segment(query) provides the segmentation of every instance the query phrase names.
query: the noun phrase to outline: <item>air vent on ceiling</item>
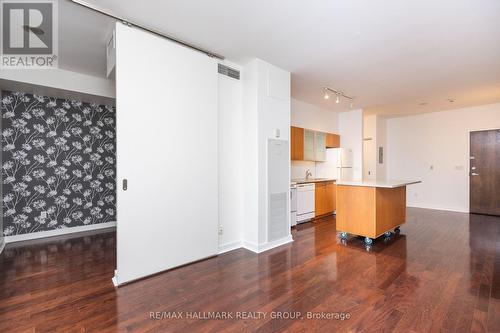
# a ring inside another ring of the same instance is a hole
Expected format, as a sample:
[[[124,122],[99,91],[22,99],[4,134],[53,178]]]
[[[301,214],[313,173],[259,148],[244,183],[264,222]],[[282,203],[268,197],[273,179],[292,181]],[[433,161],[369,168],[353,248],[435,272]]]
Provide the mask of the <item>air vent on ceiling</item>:
[[[240,72],[227,66],[220,64],[218,64],[218,73],[238,80],[240,79]]]

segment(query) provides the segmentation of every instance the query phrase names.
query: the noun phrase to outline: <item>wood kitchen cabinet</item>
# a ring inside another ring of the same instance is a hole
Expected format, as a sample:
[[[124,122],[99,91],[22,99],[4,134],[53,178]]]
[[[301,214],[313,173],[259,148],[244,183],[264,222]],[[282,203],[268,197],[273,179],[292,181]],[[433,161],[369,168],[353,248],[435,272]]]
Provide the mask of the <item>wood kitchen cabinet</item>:
[[[340,136],[336,134],[330,133],[326,133],[326,148],[340,148]]]
[[[304,130],[303,128],[293,127],[292,125],[291,130],[291,160],[304,160]]]
[[[291,126],[290,136],[291,152],[291,160],[298,161],[326,161],[326,148],[336,148],[340,147],[340,139],[339,135],[317,131]]]
[[[333,213],[336,209],[336,186],[335,182],[331,181],[333,182],[326,182],[325,190],[326,194],[326,207],[327,213]]]
[[[336,209],[336,201],[335,194],[336,196],[335,190],[336,192],[335,184],[332,180],[327,182],[317,182],[315,185],[315,216],[321,216],[333,213]]]

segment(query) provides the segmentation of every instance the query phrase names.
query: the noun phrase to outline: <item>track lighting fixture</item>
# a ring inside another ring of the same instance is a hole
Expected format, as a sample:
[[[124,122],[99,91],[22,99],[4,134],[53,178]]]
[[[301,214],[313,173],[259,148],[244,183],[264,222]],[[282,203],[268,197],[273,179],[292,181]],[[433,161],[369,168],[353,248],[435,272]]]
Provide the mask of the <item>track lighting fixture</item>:
[[[330,97],[329,93],[332,93],[336,95],[335,102],[337,104],[339,104],[341,100],[341,97],[347,99],[351,101],[350,106],[352,108],[353,108],[353,104],[352,102],[354,98],[354,97],[349,96],[342,92],[328,87],[323,87],[324,97],[325,100],[328,100]]]

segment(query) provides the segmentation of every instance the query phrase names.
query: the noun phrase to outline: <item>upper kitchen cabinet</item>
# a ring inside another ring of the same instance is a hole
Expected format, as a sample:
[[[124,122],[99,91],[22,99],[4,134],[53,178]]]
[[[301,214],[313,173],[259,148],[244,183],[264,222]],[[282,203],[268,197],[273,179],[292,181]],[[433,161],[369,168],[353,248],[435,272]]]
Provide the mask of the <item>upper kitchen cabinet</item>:
[[[291,136],[291,160],[304,160],[304,130],[303,128],[293,127],[292,125],[290,134]]]
[[[292,126],[290,131],[291,137],[291,160],[308,161],[326,161],[326,148],[336,148],[340,147],[340,139],[339,135],[310,130]]]
[[[303,160],[310,161],[315,161],[316,152],[315,151],[315,132],[311,130],[304,129],[304,153]]]
[[[320,132],[315,132],[315,136],[314,151],[315,152],[314,156],[314,160],[317,161],[325,161],[326,159],[326,133]]]
[[[336,134],[328,133],[326,133],[326,148],[340,148],[340,136]]]

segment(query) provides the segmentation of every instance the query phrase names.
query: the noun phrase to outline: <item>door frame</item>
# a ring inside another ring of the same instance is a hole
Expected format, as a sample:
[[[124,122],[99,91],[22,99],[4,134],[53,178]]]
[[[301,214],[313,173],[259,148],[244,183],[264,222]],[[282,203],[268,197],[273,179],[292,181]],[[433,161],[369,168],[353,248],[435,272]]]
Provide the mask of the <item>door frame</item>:
[[[467,143],[468,141],[467,150],[467,162],[468,160],[467,169],[467,174],[468,180],[467,184],[468,192],[468,212],[470,215],[470,198],[471,194],[470,181],[470,171],[471,173],[470,166],[470,159],[471,153],[470,148],[471,142],[470,138],[472,132],[491,131],[500,130],[500,125],[494,127],[488,128],[470,129],[468,130]]]

